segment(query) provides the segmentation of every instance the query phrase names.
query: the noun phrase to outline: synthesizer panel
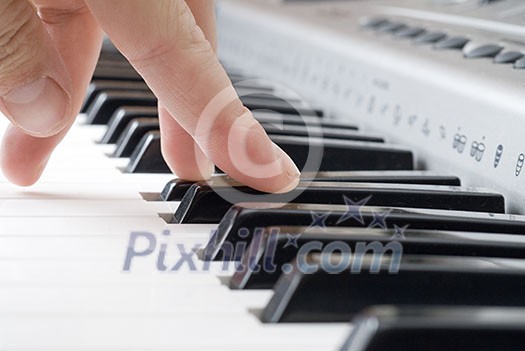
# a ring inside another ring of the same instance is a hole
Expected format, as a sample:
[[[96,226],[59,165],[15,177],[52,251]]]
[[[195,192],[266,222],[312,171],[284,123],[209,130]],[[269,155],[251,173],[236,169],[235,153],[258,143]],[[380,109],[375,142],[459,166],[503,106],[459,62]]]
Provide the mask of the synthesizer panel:
[[[222,0],[218,7],[220,54],[223,60],[255,76],[263,76],[297,88],[300,95],[329,111],[328,117],[357,123],[363,128],[388,136],[389,141],[412,147],[416,152],[418,167],[443,172],[453,172],[460,175],[467,185],[495,189],[504,193],[507,199],[507,212],[524,214],[525,154],[525,109],[525,60],[521,60],[525,47],[525,4],[520,1],[271,1]]]

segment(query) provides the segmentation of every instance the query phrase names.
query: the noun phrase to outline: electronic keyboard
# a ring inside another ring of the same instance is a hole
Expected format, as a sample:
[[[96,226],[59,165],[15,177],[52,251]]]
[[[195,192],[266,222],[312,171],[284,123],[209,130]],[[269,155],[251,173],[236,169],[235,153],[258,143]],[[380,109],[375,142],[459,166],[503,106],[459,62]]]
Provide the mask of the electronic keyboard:
[[[525,201],[522,169],[525,161],[525,148],[522,141],[523,117],[523,85],[525,61],[522,52],[525,48],[525,7],[520,0],[481,1],[477,0],[331,1],[283,1],[257,1],[227,0],[219,3],[220,52],[225,62],[245,72],[289,85],[310,103],[326,106],[328,116],[340,120],[351,120],[364,130],[378,132],[393,142],[412,147],[416,155],[416,163],[423,168],[456,173],[468,184],[485,187],[496,187],[506,195],[508,211],[522,214]]]
[[[304,1],[222,0],[217,3],[221,58],[238,94],[275,143],[304,169],[297,190],[284,194],[265,194],[238,183],[218,169],[209,181],[191,182],[172,175],[161,154],[156,98],[130,64],[106,41],[78,120],[50,160],[40,182],[29,188],[17,188],[0,177],[0,350],[337,350],[360,351],[409,350],[519,350],[525,341],[525,221],[521,180],[524,157],[520,148],[522,60],[524,6],[518,1]],[[308,161],[309,153],[318,151],[321,157],[313,167]],[[2,117],[0,126],[3,130],[9,122]]]

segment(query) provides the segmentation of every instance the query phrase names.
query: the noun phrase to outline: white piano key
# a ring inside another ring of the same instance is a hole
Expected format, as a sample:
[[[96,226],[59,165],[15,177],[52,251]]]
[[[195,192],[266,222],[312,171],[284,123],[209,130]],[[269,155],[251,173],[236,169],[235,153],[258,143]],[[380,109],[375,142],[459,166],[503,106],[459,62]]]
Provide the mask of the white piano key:
[[[19,217],[4,217],[0,216],[0,236],[29,236],[33,237],[44,236],[95,236],[124,235],[128,236],[131,231],[146,231],[154,234],[158,234],[165,230],[170,230],[172,236],[179,238],[192,237],[197,237],[203,239],[210,236],[212,230],[216,228],[216,225],[210,224],[167,224],[155,214],[148,216],[144,215],[138,216],[113,216],[109,217],[105,216],[77,217],[73,216],[67,217],[36,217],[24,218],[22,224]]]
[[[178,225],[165,223],[157,214],[174,212],[179,203],[145,202],[139,192],[159,192],[174,175],[132,175],[121,172],[129,159],[111,159],[106,156],[114,150],[114,145],[96,145],[106,130],[104,126],[83,126],[80,119],[54,153],[39,183],[29,188],[14,187],[0,174],[0,350],[68,350],[210,350],[302,350],[337,349],[349,332],[350,324],[306,324],[270,325],[261,323],[249,310],[262,308],[274,293],[270,290],[232,291],[224,284],[236,268],[234,263],[213,262],[207,271],[202,270],[204,262],[196,261],[197,271],[186,265],[174,273],[168,270],[181,258],[181,253],[172,249],[178,242],[187,250],[206,244],[215,225]],[[167,271],[158,270],[158,249],[148,256],[134,259],[129,273],[122,270],[131,231],[143,231],[155,235],[159,243],[169,244],[165,261]],[[160,233],[167,229],[172,234],[166,238]],[[0,118],[0,129],[9,123]]]
[[[117,261],[69,260],[4,260],[0,264],[0,284],[5,286],[17,285],[37,287],[42,286],[81,286],[85,287],[96,286],[118,286],[122,285],[130,287],[155,284],[160,286],[169,285],[181,287],[200,285],[224,285],[217,276],[225,273],[222,266],[214,264],[207,270],[193,271],[170,271],[171,267],[164,271],[159,270],[156,264],[156,256],[141,261],[137,260],[133,261],[129,271],[124,271],[124,253],[121,258]]]
[[[101,236],[114,235],[129,235],[129,231],[148,231],[154,233],[160,233],[166,226],[163,220],[155,214],[135,216],[93,216],[89,217],[81,216],[74,216],[66,217],[54,216],[32,217],[26,218],[3,216],[0,215],[0,236],[30,236],[34,237],[43,236],[93,236],[97,235]]]
[[[81,237],[75,236],[37,236],[21,237],[15,236],[0,236],[0,260],[24,260],[28,259],[35,260],[41,259],[46,260],[110,260],[120,261],[128,250],[136,252],[146,251],[150,247],[153,251],[151,257],[162,251],[165,257],[163,261],[169,264],[197,248],[203,248],[208,240],[208,236],[181,238],[177,236],[168,237],[149,232],[147,237],[140,235],[132,238],[131,231],[129,235],[121,234],[106,236],[85,236]]]
[[[322,325],[318,324],[285,325],[275,326],[262,325],[257,319],[248,317],[230,320],[219,318],[206,319],[199,315],[194,316],[190,314],[174,318],[174,316],[157,316],[139,315],[131,317],[106,314],[96,318],[87,318],[73,314],[62,316],[42,315],[0,316],[0,337],[3,341],[3,347],[10,350],[33,348],[44,349],[109,349],[114,348],[135,350],[156,348],[197,349],[216,349],[216,345],[229,350],[241,350],[252,349],[251,345],[281,350],[295,349],[300,350],[314,346],[325,349],[333,349],[340,344],[349,331],[349,326],[345,324]],[[231,327],[234,322],[237,326]]]
[[[175,315],[181,313],[207,314],[211,317],[215,315],[230,316],[245,314],[246,310],[244,306],[235,302],[228,289],[219,285],[188,285],[184,288],[170,284],[142,285],[107,286],[103,285],[95,286],[30,286],[12,286],[0,290],[0,314],[26,314],[30,313],[47,314],[67,314],[73,312],[89,316],[96,316],[102,314],[134,315],[138,314],[161,315]]]
[[[52,200],[65,199],[104,200],[127,199],[142,200],[142,196],[137,191],[136,187],[130,184],[123,184],[119,183],[108,185],[83,183],[85,184],[70,184],[66,183],[56,184],[50,184],[38,183],[29,188],[21,188],[15,187],[9,184],[4,183],[0,185],[0,199],[47,199]]]
[[[43,199],[33,199],[29,201],[21,199],[0,199],[0,217],[45,217],[57,215],[64,216],[89,217],[98,216],[102,217],[144,215],[155,215],[156,213],[152,207],[147,202],[140,200],[79,200],[74,198],[65,200],[61,199],[56,200],[52,199],[47,200]]]

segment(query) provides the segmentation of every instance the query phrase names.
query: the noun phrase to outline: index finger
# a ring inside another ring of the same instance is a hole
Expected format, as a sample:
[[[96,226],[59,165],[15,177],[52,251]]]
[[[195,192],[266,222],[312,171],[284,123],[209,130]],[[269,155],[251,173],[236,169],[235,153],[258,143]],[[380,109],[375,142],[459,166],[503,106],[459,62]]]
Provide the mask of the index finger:
[[[292,190],[298,183],[300,173],[290,158],[268,138],[264,130],[242,104],[201,29],[197,25],[188,5],[183,0],[115,0],[110,2],[103,0],[86,0],[91,12],[117,47],[127,57],[168,111],[193,138],[210,160],[235,179],[262,191],[281,192]]]

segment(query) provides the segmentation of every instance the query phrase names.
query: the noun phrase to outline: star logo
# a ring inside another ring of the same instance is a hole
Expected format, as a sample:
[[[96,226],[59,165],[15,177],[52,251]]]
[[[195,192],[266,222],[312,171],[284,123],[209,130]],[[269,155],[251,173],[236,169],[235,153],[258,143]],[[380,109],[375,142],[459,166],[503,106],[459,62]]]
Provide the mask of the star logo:
[[[409,225],[406,225],[402,227],[400,227],[394,224],[394,231],[395,231],[391,239],[394,240],[401,240],[406,238],[405,235],[405,231],[408,229]]]
[[[326,213],[317,213],[313,211],[310,211],[311,216],[312,218],[312,222],[309,227],[308,229],[317,227],[322,229],[326,229],[326,224],[325,222],[328,217],[331,213],[331,211]]]
[[[302,234],[287,234],[287,241],[283,246],[283,248],[288,248],[286,247],[292,246],[296,248],[298,248],[298,244],[297,241],[301,235]]]
[[[359,223],[364,224],[362,213],[362,207],[368,203],[372,197],[371,195],[367,197],[356,202],[344,195],[343,194],[344,201],[347,208],[344,214],[340,218],[337,223],[338,224],[342,223],[350,218],[356,219]]]
[[[369,226],[367,227],[371,228],[378,227],[383,229],[387,229],[386,219],[387,219],[392,210],[388,210],[383,212],[379,212],[373,211],[373,219]]]

